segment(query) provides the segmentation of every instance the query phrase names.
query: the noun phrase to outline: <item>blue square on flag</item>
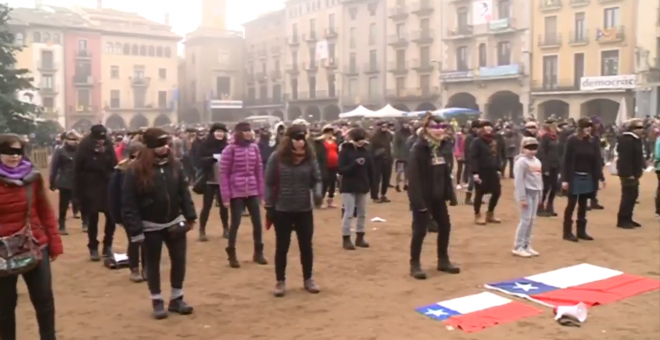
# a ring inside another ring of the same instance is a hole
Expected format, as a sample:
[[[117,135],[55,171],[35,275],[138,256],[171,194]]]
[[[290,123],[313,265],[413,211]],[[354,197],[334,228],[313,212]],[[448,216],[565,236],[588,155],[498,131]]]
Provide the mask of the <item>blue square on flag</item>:
[[[496,283],[491,283],[486,286],[488,288],[500,291],[509,294],[524,297],[531,295],[536,295],[560,289],[560,288],[524,278],[520,278],[514,280],[504,281]]]
[[[461,314],[453,310],[443,307],[436,303],[426,306],[421,307],[416,309],[417,312],[435,320],[442,321],[447,319],[453,316],[460,315]]]

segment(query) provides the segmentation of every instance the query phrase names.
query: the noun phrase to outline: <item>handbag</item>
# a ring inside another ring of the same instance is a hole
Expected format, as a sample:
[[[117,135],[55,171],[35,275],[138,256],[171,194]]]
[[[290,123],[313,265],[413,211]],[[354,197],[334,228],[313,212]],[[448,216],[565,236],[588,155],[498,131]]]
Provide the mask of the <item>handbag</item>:
[[[33,201],[33,195],[32,184],[26,185],[27,209],[25,226],[19,231],[9,236],[0,238],[0,277],[14,276],[25,273],[33,269],[39,264],[42,259],[42,252],[38,241],[34,236],[31,226],[30,220]]]
[[[200,195],[204,193],[206,187],[207,177],[205,174],[202,174],[198,176],[197,177],[193,183],[192,190],[195,193]]]

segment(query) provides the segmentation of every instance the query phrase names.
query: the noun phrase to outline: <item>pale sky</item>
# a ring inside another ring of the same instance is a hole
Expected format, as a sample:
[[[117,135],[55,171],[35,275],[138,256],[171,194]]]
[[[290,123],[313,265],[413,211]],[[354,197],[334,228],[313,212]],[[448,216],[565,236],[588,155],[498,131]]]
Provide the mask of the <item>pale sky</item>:
[[[151,20],[162,22],[166,12],[170,12],[170,23],[175,33],[182,36],[196,29],[201,19],[201,0],[103,0],[103,7],[126,11],[135,12]],[[242,30],[241,24],[255,18],[262,12],[279,9],[283,7],[284,0],[228,0],[227,11],[227,24],[229,29]],[[85,7],[96,7],[97,0],[43,0],[44,5],[68,7],[75,4]],[[12,7],[34,7],[35,0],[0,0],[0,2],[8,3]]]

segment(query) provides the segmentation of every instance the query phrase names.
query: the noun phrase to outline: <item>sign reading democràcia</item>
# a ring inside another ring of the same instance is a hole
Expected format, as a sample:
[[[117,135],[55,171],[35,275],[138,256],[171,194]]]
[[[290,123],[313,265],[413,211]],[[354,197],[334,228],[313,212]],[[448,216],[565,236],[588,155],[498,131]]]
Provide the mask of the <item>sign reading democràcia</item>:
[[[604,76],[596,77],[582,77],[580,81],[580,90],[584,91],[603,90],[614,90],[633,89],[637,86],[636,75],[631,75]]]

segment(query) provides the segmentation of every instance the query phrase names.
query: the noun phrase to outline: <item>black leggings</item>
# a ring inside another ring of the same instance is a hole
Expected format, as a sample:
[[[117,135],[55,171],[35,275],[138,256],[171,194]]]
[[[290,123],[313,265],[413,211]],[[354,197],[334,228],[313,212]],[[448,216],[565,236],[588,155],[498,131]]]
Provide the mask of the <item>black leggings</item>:
[[[558,169],[551,169],[548,173],[548,175],[544,174],[542,175],[543,183],[543,194],[541,204],[546,203],[546,197],[547,199],[547,208],[553,207],[555,196],[559,188],[559,184],[557,179],[559,175],[558,173]]]
[[[327,175],[323,179],[323,197],[326,197],[326,193],[328,198],[334,198],[336,189],[337,178],[337,174],[338,168],[330,168],[326,170]]]
[[[593,196],[586,194],[588,195],[569,195],[567,205],[564,212],[564,222],[568,223],[572,221],[572,217],[577,204],[577,221],[586,221],[587,205],[588,200]]]
[[[216,198],[218,202],[222,203],[222,199],[219,187],[219,185],[207,184],[204,191],[203,196],[203,205],[202,209],[200,213],[200,231],[205,231],[207,223],[209,218],[210,212],[214,204],[214,198]],[[223,229],[227,229],[229,225],[229,211],[224,205],[220,204],[220,218],[222,223]]]
[[[438,259],[448,259],[448,247],[451,228],[451,224],[446,202],[442,201],[433,202],[433,206],[424,212],[413,211],[413,229],[410,250],[410,258],[411,262],[419,262],[421,254],[423,242],[427,233],[428,224],[431,218],[435,221],[438,227],[437,242],[437,255]]]
[[[147,271],[147,279],[148,287],[152,297],[161,295],[160,266],[163,243],[167,247],[170,260],[170,280],[171,288],[176,289],[182,289],[186,271],[187,238],[185,234],[172,234],[166,229],[149,232],[144,233],[144,239],[143,244],[145,255],[145,263]]]
[[[313,262],[313,249],[312,242],[314,230],[313,211],[295,212],[285,212],[275,211],[274,226],[276,237],[275,264],[276,281],[284,281],[285,277],[287,262],[287,257],[290,246],[292,232],[296,232],[297,237],[304,280],[312,278]]]
[[[69,206],[69,205],[73,203],[73,193],[71,189],[59,189],[59,214],[58,219],[60,223],[64,223]],[[72,207],[75,213],[77,209],[75,209],[75,203]]]
[[[145,266],[145,254],[143,245],[141,243],[133,242],[131,240],[131,236],[128,230],[125,229],[128,240],[128,247],[127,252],[129,267],[132,270],[136,269],[140,269],[140,264],[142,264],[143,271]]]
[[[457,166],[456,181],[455,180],[456,184],[462,183],[461,182],[463,178],[463,173],[465,162],[462,160],[457,160]]]
[[[491,196],[488,204],[488,208],[487,212],[492,213],[494,212],[499,200],[501,193],[501,186],[497,185],[491,192]],[[481,211],[481,206],[483,202],[483,197],[487,193],[481,190],[477,189],[475,191],[475,196],[473,201],[473,205],[475,214],[479,214]]]
[[[259,245],[262,244],[262,229],[259,197],[253,196],[252,197],[240,198],[232,198],[230,201],[231,223],[229,232],[228,245],[229,248],[235,248],[238,230],[241,222],[243,210],[247,207],[253,227],[253,240],[255,245]]]
[[[98,249],[99,243],[97,239],[98,235],[98,230],[99,218],[100,212],[96,212],[87,214],[88,222],[88,249]],[[116,226],[107,212],[102,212],[105,218],[105,224],[103,244],[104,247],[112,247],[115,230]]]

